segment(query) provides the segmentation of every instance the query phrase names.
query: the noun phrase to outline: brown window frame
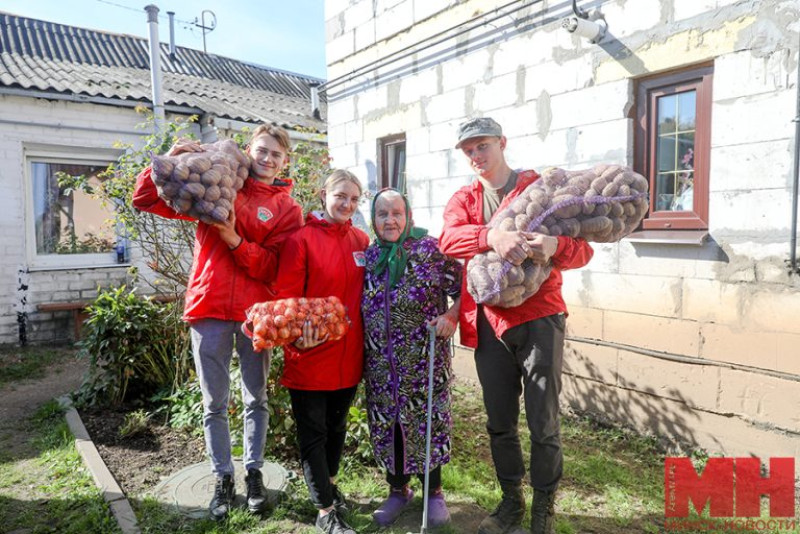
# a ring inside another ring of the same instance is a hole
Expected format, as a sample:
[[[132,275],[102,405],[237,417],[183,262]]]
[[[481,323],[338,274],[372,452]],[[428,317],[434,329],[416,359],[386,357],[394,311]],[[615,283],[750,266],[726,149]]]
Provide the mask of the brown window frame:
[[[697,230],[708,229],[709,213],[708,209],[709,193],[709,184],[713,64],[706,64],[685,70],[643,78],[637,81],[636,94],[636,108],[634,169],[650,181],[650,210],[641,227],[646,230]],[[657,163],[655,158],[658,136],[658,98],[687,91],[696,89],[696,100],[693,179],[693,209],[684,211],[653,211],[656,204],[656,189]]]
[[[378,139],[378,153],[380,174],[379,179],[380,189],[391,187],[397,187],[397,184],[392,184],[392,177],[395,169],[389,169],[389,164],[392,159],[389,153],[390,149],[395,149],[401,145],[403,148],[403,169],[406,168],[405,162],[406,158],[406,137],[405,133],[401,133],[385,137]],[[405,194],[407,189],[407,184],[405,178],[402,183],[401,192]]]

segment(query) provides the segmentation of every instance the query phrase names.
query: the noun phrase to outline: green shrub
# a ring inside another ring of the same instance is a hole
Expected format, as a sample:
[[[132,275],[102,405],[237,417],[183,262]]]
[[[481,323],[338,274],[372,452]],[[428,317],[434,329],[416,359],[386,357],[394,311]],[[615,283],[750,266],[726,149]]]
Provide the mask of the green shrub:
[[[88,377],[76,395],[76,402],[82,405],[117,406],[125,402],[143,402],[163,389],[174,389],[184,382],[190,371],[192,362],[188,330],[180,320],[181,304],[177,303],[160,304],[147,297],[138,296],[134,291],[123,286],[101,291],[96,300],[88,308],[88,318],[85,324],[84,337],[79,343],[81,356],[89,358],[90,366]]]
[[[295,424],[292,412],[289,391],[279,383],[283,368],[283,352],[281,348],[276,348],[273,354],[267,386],[269,417],[269,427],[266,445],[266,451],[269,456],[280,458],[296,458],[298,454]],[[203,427],[203,414],[202,395],[197,377],[192,374],[192,378],[172,394],[161,399],[167,406],[169,426],[187,430],[196,435],[202,435]],[[371,447],[363,387],[359,386],[358,392],[348,414],[348,433],[346,443],[346,458],[356,460],[360,465],[374,463]],[[241,376],[239,367],[235,359],[231,371],[231,391],[228,410],[231,439],[234,447],[241,445],[244,409],[238,384]]]

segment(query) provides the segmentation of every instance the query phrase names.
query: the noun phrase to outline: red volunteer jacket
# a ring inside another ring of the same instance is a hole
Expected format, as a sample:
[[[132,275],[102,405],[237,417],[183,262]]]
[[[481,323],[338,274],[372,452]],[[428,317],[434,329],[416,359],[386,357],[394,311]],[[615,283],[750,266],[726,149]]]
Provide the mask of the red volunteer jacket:
[[[498,338],[508,329],[531,320],[567,311],[561,292],[562,281],[561,270],[581,267],[587,264],[593,255],[593,251],[586,241],[581,238],[558,237],[558,247],[552,258],[553,268],[549,277],[541,286],[536,294],[517,307],[507,308],[484,306],[485,315]],[[440,249],[445,254],[465,260],[465,268],[471,258],[477,254],[490,250],[487,240],[488,229],[483,223],[483,187],[477,178],[473,183],[458,190],[447,204],[444,214],[444,226],[439,242]],[[462,285],[462,297],[460,311],[460,336],[462,345],[477,348],[477,305],[467,290],[467,277],[463,276]],[[540,177],[534,170],[519,172],[516,188],[506,196],[497,211],[501,211],[528,186]]]
[[[239,246],[232,250],[222,241],[216,228],[205,223],[198,222],[194,248],[193,262],[186,292],[183,319],[189,322],[210,318],[241,322],[245,320],[245,310],[255,303],[275,298],[267,286],[277,274],[278,253],[286,238],[302,226],[302,209],[290,196],[291,183],[277,181],[272,185],[265,185],[250,176],[235,198],[236,231],[243,239]],[[147,168],[138,176],[132,204],[138,209],[168,218],[189,220],[193,219],[175,211],[158,196],[156,187],[151,178],[151,169]]]
[[[368,236],[349,222],[342,224],[331,224],[312,212],[307,217],[305,226],[286,240],[281,253],[281,260],[277,277],[273,286],[279,298],[338,296],[347,309],[347,314],[351,322],[348,332],[341,340],[327,342],[308,350],[300,351],[290,344],[285,347],[284,369],[281,383],[290,389],[329,391],[356,386],[361,379],[363,368],[363,327],[360,306],[364,278],[365,260],[364,252],[369,242]]]

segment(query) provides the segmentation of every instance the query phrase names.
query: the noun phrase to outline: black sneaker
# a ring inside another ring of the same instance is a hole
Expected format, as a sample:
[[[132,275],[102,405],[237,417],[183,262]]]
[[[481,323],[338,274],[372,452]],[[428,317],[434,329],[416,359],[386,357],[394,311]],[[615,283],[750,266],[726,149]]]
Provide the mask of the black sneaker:
[[[343,520],[335,508],[324,516],[318,516],[316,522],[316,532],[319,534],[357,534],[355,530]]]
[[[231,475],[226,474],[221,477],[217,477],[215,485],[214,494],[209,506],[209,512],[212,519],[216,521],[221,521],[227,518],[229,512],[232,507],[235,495],[235,486]]]
[[[250,513],[259,515],[264,513],[268,509],[267,491],[263,484],[263,477],[261,471],[257,469],[248,469],[245,480],[247,491],[247,505]]]
[[[348,504],[344,496],[341,491],[336,484],[332,484],[333,501],[333,505],[336,510],[340,515],[349,510]]]

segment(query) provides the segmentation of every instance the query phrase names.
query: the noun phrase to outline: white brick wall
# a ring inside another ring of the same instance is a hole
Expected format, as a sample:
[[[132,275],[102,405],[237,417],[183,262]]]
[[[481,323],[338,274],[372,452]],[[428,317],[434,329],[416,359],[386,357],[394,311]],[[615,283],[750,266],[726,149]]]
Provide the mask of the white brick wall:
[[[524,32],[491,35],[488,26],[437,47],[436,51],[473,49],[434,67],[381,85],[379,72],[377,87],[331,106],[345,111],[331,119],[330,144],[367,144],[391,133],[406,132],[409,191],[417,222],[438,235],[443,205],[456,189],[473,179],[465,157],[453,147],[458,126],[465,118],[486,114],[500,121],[509,140],[506,156],[511,167],[540,169],[552,165],[581,169],[599,162],[633,164],[636,79],[709,60],[714,62],[709,213],[710,239],[702,246],[621,243],[595,245],[595,259],[584,269],[565,272],[564,294],[569,304],[617,318],[616,340],[630,340],[625,325],[662,325],[665,330],[640,346],[669,351],[670,332],[681,333],[673,348],[690,355],[800,374],[800,349],[791,343],[800,333],[780,317],[796,317],[792,298],[800,302],[800,282],[786,273],[790,218],[797,51],[797,22],[782,25],[774,15],[795,8],[786,0],[763,0],[747,10],[736,0],[612,0],[599,6],[609,26],[610,38],[599,47],[564,32],[557,20]],[[375,60],[434,31],[445,31],[473,15],[497,7],[481,0],[451,1],[393,0],[378,3],[377,40],[407,23],[409,5],[413,18],[426,17],[424,24],[406,27],[389,40],[368,47],[366,37],[357,48],[355,59]],[[683,380],[667,366],[642,368],[648,383],[662,396],[664,384],[680,383],[689,399],[700,399],[694,380]],[[764,358],[746,354],[752,346],[765,343]],[[740,331],[744,324],[755,325],[769,334]],[[353,123],[363,122],[360,139],[353,139]],[[385,12],[400,13],[392,24],[382,19]],[[637,367],[643,365],[626,355],[625,362]],[[367,166],[359,151],[356,165]],[[766,308],[774,295],[774,312]],[[758,342],[744,344],[749,334]]]
[[[67,340],[72,334],[71,313],[39,313],[36,308],[38,303],[87,299],[95,296],[97,285],[119,284],[126,280],[126,268],[96,269],[66,268],[62,270],[33,270],[27,255],[26,241],[28,233],[26,225],[33,224],[26,212],[28,201],[25,195],[24,182],[26,178],[23,147],[32,143],[57,145],[67,147],[92,147],[109,150],[115,141],[134,141],[140,134],[134,127],[143,120],[133,110],[61,101],[36,100],[17,97],[0,96],[0,154],[0,172],[4,193],[0,200],[0,271],[3,281],[0,285],[0,343],[18,343],[17,309],[22,309],[19,305],[20,294],[17,285],[18,269],[32,269],[28,276],[27,305],[24,309],[28,314],[28,340],[33,342]]]

